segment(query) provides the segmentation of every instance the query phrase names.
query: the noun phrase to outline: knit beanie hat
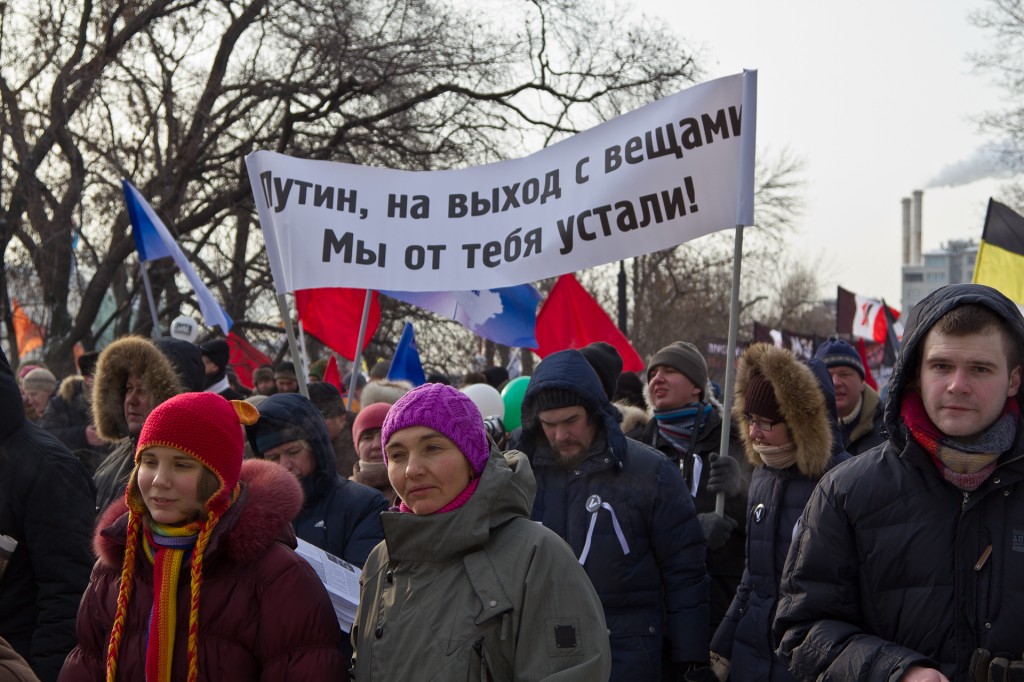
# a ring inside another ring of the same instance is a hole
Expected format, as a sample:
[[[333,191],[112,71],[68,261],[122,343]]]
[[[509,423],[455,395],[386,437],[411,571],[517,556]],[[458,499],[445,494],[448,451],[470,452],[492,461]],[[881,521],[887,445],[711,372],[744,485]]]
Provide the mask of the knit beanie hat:
[[[367,430],[378,429],[382,429],[384,422],[389,410],[392,406],[387,403],[375,403],[362,408],[354,420],[352,428],[353,442],[358,445],[359,440],[363,432]]]
[[[580,348],[579,352],[583,355],[599,377],[603,389],[606,396],[611,399],[615,391],[617,382],[623,367],[623,360],[617,349],[609,343],[599,341]]]
[[[171,363],[180,380],[185,391],[202,392],[206,386],[205,377],[205,369],[200,348],[193,343],[172,337],[160,337],[152,342]]]
[[[327,359],[320,359],[311,364],[308,371],[309,376],[314,376],[321,380],[323,379],[329,360]]]
[[[664,365],[676,369],[690,380],[697,388],[701,390],[700,399],[704,401],[704,395],[708,379],[707,361],[694,344],[688,342],[676,341],[655,353],[648,365],[647,374],[648,382],[655,367],[659,365]]]
[[[127,616],[127,608],[133,585],[137,551],[140,545],[142,520],[147,511],[136,482],[142,453],[151,447],[166,447],[175,449],[199,461],[216,476],[221,484],[203,506],[208,515],[200,527],[191,557],[190,602],[188,637],[188,680],[195,680],[198,676],[197,652],[199,599],[203,576],[203,558],[214,527],[237,497],[244,443],[240,426],[254,423],[260,414],[253,406],[243,401],[228,401],[216,394],[204,392],[178,394],[154,408],[147,419],[140,434],[135,456],[135,465],[125,492],[125,499],[129,508],[126,545],[116,610],[106,658],[106,676],[108,680],[115,679],[118,654]]]
[[[343,405],[341,394],[337,387],[332,384],[320,381],[307,384],[307,390],[309,398],[325,418],[340,416],[346,413]]]
[[[453,442],[468,460],[477,478],[482,473],[489,455],[490,448],[481,414],[472,399],[454,387],[428,383],[420,386],[405,394],[390,408],[383,423],[381,437],[384,448],[384,461],[387,462],[386,446],[394,432],[410,427],[424,426],[439,432]]]
[[[568,389],[558,388],[549,388],[538,391],[532,398],[529,407],[529,411],[533,416],[542,411],[567,407],[578,406],[588,407],[588,403],[581,394]]]
[[[28,375],[31,371],[40,367],[39,365],[31,364],[27,364],[21,366],[18,371],[17,376],[19,383]]]
[[[225,369],[229,362],[230,348],[226,340],[219,337],[199,346],[202,354],[207,357],[221,370]]]
[[[43,391],[47,393],[51,393],[56,389],[57,383],[55,376],[48,370],[41,367],[37,367],[26,374],[22,381],[22,388],[27,391],[32,390]]]
[[[865,377],[865,370],[860,356],[857,350],[848,342],[833,335],[819,346],[814,358],[820,359],[828,369],[841,366],[849,367],[855,370],[863,381]]]
[[[751,374],[747,387],[745,398],[746,413],[753,414],[774,421],[784,421],[772,384],[760,373]]]

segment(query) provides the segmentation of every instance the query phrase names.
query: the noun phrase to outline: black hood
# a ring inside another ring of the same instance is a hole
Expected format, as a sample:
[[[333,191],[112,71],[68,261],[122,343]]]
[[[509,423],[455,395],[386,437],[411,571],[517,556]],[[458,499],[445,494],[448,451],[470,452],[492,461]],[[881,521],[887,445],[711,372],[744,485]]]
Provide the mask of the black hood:
[[[270,396],[259,404],[260,419],[254,424],[245,427],[248,440],[255,457],[263,458],[263,452],[283,443],[295,440],[305,440],[311,445],[318,469],[302,481],[307,507],[320,498],[333,486],[337,476],[336,460],[324,420],[319,410],[311,401],[300,394],[284,393]]]
[[[1024,348],[1024,319],[1019,308],[1001,293],[990,287],[978,284],[957,284],[942,287],[925,298],[916,305],[906,318],[902,349],[898,357],[888,384],[884,418],[885,427],[893,444],[899,448],[905,446],[905,436],[902,431],[900,413],[903,393],[916,376],[921,345],[928,332],[942,316],[954,308],[966,304],[979,304],[988,307],[1005,320]],[[1018,403],[1024,405],[1024,390],[1016,395]],[[1018,359],[1018,363],[1024,364],[1024,357]]]

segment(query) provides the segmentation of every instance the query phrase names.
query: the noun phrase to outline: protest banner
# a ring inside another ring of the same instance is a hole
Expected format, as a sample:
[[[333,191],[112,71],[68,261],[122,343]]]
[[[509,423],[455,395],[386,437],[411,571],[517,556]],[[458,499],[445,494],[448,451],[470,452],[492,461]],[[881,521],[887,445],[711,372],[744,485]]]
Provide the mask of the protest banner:
[[[753,149],[756,120],[756,72],[747,72],[695,86],[575,135],[528,157],[459,170],[408,171],[295,158],[260,150],[245,158],[277,293],[324,287],[351,287],[422,292],[509,287],[675,246],[711,232],[753,223]]]

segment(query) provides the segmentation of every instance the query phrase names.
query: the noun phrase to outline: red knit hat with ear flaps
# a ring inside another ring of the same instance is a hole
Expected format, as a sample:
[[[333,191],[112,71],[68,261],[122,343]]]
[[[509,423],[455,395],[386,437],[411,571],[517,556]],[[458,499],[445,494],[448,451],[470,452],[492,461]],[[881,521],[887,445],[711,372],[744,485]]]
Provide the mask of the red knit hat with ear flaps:
[[[138,491],[137,476],[141,454],[151,447],[165,447],[177,450],[199,461],[219,479],[220,485],[204,506],[208,515],[201,528],[192,553],[191,570],[191,603],[188,633],[188,681],[193,682],[198,678],[197,648],[199,595],[202,581],[203,555],[214,527],[235,499],[241,470],[244,442],[242,425],[251,425],[259,419],[259,412],[254,406],[243,401],[229,401],[213,392],[179,394],[157,406],[147,418],[140,434],[135,456],[135,465],[126,488],[125,497],[129,510],[127,541],[115,616],[108,648],[106,664],[106,680],[114,680],[116,673],[117,657],[133,583],[136,551],[139,545],[141,521],[146,510]]]

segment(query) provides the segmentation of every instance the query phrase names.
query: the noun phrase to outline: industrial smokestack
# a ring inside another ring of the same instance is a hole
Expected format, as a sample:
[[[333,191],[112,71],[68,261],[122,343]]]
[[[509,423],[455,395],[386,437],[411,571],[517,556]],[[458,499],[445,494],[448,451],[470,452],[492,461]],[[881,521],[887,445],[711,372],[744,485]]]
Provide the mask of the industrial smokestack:
[[[903,265],[910,265],[912,252],[911,249],[911,212],[912,200],[908,197],[901,199],[902,211],[902,261]]]
[[[920,265],[923,263],[922,254],[922,207],[923,191],[919,190],[912,191],[913,203],[912,234],[911,242],[912,250],[912,265]]]

